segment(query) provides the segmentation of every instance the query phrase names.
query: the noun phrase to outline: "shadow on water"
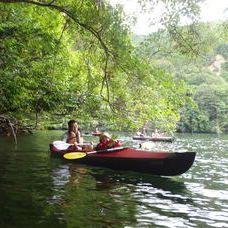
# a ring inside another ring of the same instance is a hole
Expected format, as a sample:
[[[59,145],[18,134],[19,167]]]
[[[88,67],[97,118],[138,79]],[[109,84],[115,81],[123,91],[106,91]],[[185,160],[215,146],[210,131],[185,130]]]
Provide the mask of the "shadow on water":
[[[142,185],[150,186],[154,188],[159,189],[173,193],[185,193],[187,190],[185,185],[183,181],[175,177],[169,177],[154,175],[148,173],[144,173],[131,171],[119,171],[106,168],[93,167],[82,164],[72,163],[68,161],[63,161],[65,164],[69,164],[69,168],[72,178],[75,176],[80,176],[82,173],[91,175],[97,182],[97,190],[103,190],[111,188],[117,184],[122,183],[128,184],[136,186],[144,186]]]
[[[106,169],[103,174],[101,170],[101,172],[95,173],[91,173],[92,176],[96,179],[99,184],[98,185],[98,189],[99,187],[101,191],[103,189],[101,188],[106,188],[109,186],[114,185],[117,183],[121,183],[130,184],[136,186],[144,186],[142,185],[150,186],[157,189],[161,189],[165,191],[169,191],[173,193],[182,193],[186,191],[186,189],[185,184],[181,181],[173,179],[169,177],[158,176],[145,173],[141,173],[128,171],[128,172],[115,171]]]
[[[112,170],[97,167],[95,168],[81,164],[69,163],[64,163],[65,171],[68,176],[64,186],[65,192],[63,197],[64,199],[64,205],[74,214],[78,216],[87,213],[85,220],[82,225],[95,224],[102,224],[106,227],[124,227],[123,224],[128,225],[140,225],[136,218],[144,211],[164,216],[179,216],[181,212],[170,212],[159,207],[159,203],[163,206],[163,201],[169,201],[173,204],[178,205],[187,203],[192,204],[190,197],[180,197],[187,192],[185,184],[181,180],[177,180],[172,178],[156,176],[134,172],[119,172]],[[153,224],[152,220],[147,217],[149,216],[143,216],[148,220],[151,225]],[[188,219],[187,213],[182,215],[183,219]],[[67,222],[68,220],[67,211],[64,209]],[[92,207],[94,211],[90,211]],[[150,226],[154,228],[158,226]],[[87,212],[88,208],[90,212]],[[78,221],[73,222],[78,223]]]
[[[126,172],[107,169],[96,167],[97,168],[76,164],[70,164],[69,168],[71,176],[75,184],[79,180],[81,175],[85,175],[85,174],[89,175],[95,179],[96,183],[95,188],[91,190],[104,192],[107,191],[111,191],[116,188],[117,188],[121,185],[132,189],[133,187],[137,191],[138,188],[143,196],[148,195],[152,196],[152,194],[160,198],[168,198],[172,198],[172,201],[180,202],[182,200],[179,197],[175,198],[175,195],[188,195],[188,190],[185,185],[183,181],[175,177],[166,177],[153,175],[145,173],[134,172],[128,171]],[[191,203],[191,199],[186,200]]]

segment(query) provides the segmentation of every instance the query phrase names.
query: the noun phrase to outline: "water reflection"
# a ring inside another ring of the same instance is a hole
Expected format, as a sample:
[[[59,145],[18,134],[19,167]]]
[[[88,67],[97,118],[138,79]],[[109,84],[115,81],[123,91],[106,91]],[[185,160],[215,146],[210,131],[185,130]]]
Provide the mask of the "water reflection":
[[[77,218],[87,214],[86,218],[81,220],[80,225],[85,226],[89,226],[95,224],[106,227],[122,227],[126,226],[139,227],[202,227],[206,224],[212,226],[223,226],[227,220],[226,203],[227,197],[227,192],[224,188],[223,176],[216,180],[221,182],[217,190],[215,185],[213,185],[213,178],[218,176],[218,171],[210,166],[207,159],[199,158],[203,155],[200,155],[192,171],[181,176],[172,178],[166,177],[152,176],[148,174],[143,174],[135,172],[120,172],[102,168],[85,166],[71,163],[65,164],[67,182],[64,183],[63,206],[67,208],[63,211],[71,211],[71,218],[65,213],[64,218],[67,222],[70,218],[71,224],[78,224]],[[211,167],[210,172],[204,172],[207,166]],[[224,211],[215,211],[216,207],[220,208],[223,207]],[[224,164],[221,169],[227,168]],[[215,161],[213,164],[217,166]],[[209,214],[209,218],[205,219]]]
[[[95,168],[89,168],[85,166],[76,164],[66,164],[55,171],[53,180],[54,188],[58,193],[54,198],[55,202],[60,203],[56,200],[61,198],[61,205],[65,208],[64,218],[68,224],[79,224],[78,217],[80,217],[80,226],[88,226],[95,223],[102,224],[107,227],[122,227],[121,223],[130,226],[145,226],[148,222],[157,226],[162,223],[162,218],[176,216],[176,213],[182,213],[187,204],[193,204],[191,198],[182,195],[187,191],[185,184],[178,180],[174,180],[170,178],[146,175],[147,174],[130,173],[126,174],[119,172],[113,172],[112,170]],[[170,206],[173,205],[172,213],[170,213]],[[87,214],[86,218],[82,220],[84,214]],[[187,212],[181,216],[186,217]],[[159,220],[153,217],[159,217]]]
[[[177,177],[161,177],[133,172],[119,172],[108,169],[77,164],[57,159],[50,158],[47,152],[49,142],[56,139],[63,132],[42,132],[39,134],[19,139],[17,149],[8,138],[0,140],[0,227],[7,227],[77,227],[111,227],[115,228],[130,227],[176,227],[228,227],[228,180],[228,136],[202,135],[179,135],[174,143],[163,143],[153,150],[172,151],[197,151],[196,161],[187,173]],[[123,133],[124,145],[139,147],[137,142],[133,141],[131,137]]]
[[[156,176],[153,176],[149,174],[133,172],[127,172],[127,176],[124,172],[115,172],[108,170],[109,171],[106,170],[105,174],[101,174],[97,173],[92,174],[97,181],[98,185],[98,190],[101,183],[101,191],[103,186],[108,186],[111,184],[116,185],[114,184],[122,183],[129,184],[137,186],[143,186],[155,188],[164,190],[165,191],[176,192],[174,191],[183,192],[186,190],[184,183],[180,181],[176,180],[172,178]]]

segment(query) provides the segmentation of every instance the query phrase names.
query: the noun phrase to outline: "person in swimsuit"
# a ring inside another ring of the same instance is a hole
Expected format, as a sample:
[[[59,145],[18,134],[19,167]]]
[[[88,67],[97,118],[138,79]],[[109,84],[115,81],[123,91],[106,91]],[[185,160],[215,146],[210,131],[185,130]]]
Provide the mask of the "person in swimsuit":
[[[68,129],[66,143],[73,144],[72,146],[71,144],[71,147],[74,146],[76,150],[80,150],[82,149],[78,144],[82,143],[83,139],[82,141],[81,136],[80,131],[79,131],[77,122],[74,120],[70,120],[68,123]]]
[[[78,128],[78,125],[76,121],[74,120],[70,120],[68,123],[68,129],[66,143],[72,144],[74,144],[69,147],[73,147],[70,149],[74,149],[78,151],[85,149],[86,150],[92,150],[93,148],[93,143],[91,142],[90,141],[89,145],[83,145],[83,137],[82,139],[81,134]]]
[[[81,138],[81,134],[78,128],[78,125],[75,120],[70,120],[68,123],[68,131],[66,142],[70,144],[81,143],[82,143],[83,140]]]

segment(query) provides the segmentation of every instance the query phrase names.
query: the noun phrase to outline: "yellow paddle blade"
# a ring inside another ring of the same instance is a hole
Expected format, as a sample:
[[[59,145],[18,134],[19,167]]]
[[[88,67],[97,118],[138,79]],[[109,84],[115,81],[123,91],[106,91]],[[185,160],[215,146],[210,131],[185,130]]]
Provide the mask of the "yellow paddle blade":
[[[64,154],[64,158],[69,159],[77,159],[85,157],[87,154],[84,152],[70,152],[72,153],[68,153]]]

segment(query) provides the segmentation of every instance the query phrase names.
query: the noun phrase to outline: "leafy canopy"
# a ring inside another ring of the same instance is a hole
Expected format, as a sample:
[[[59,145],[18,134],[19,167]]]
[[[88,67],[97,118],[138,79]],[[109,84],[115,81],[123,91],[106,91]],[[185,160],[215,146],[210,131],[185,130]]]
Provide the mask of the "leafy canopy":
[[[93,119],[113,121],[119,126],[139,127],[149,122],[157,123],[160,127],[172,129],[180,118],[179,111],[186,100],[186,87],[182,81],[176,79],[172,76],[139,56],[138,52],[132,44],[128,25],[125,21],[124,13],[119,6],[115,8],[110,6],[107,1],[97,0],[63,0],[43,1],[17,0],[0,0],[0,38],[1,42],[0,53],[0,63],[1,67],[0,76],[1,85],[0,92],[0,114],[8,114],[16,116],[28,113],[41,114],[45,112],[50,114],[69,115],[86,120]],[[198,1],[176,1],[161,1],[173,11],[163,17],[163,23],[171,31],[178,24],[179,18],[177,12],[181,12],[182,15],[195,15],[198,11],[197,5]],[[144,4],[153,2],[144,0]],[[182,48],[182,43],[179,43],[179,48]]]

